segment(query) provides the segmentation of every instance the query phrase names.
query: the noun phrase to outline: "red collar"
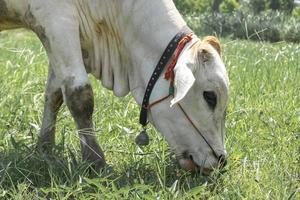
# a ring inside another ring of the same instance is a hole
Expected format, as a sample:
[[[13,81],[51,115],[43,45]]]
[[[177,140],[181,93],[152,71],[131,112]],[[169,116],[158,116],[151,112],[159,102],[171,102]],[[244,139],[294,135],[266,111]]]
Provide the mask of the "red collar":
[[[188,34],[181,39],[180,42],[179,42],[174,54],[173,54],[171,62],[168,67],[164,77],[167,81],[168,79],[169,81],[170,77],[172,82],[174,79],[174,69],[177,63],[178,59],[180,55],[187,43],[189,43],[193,38],[194,33],[189,33],[191,34]]]

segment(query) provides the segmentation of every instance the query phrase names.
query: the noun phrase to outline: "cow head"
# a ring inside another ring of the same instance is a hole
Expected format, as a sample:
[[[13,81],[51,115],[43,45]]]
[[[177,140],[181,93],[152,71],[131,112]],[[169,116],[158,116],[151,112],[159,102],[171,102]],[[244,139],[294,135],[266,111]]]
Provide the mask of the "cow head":
[[[221,58],[221,49],[220,44],[217,38],[210,36],[201,40],[194,38],[185,48],[179,58],[174,70],[175,74],[175,79],[174,83],[175,89],[175,94],[173,99],[159,104],[151,109],[151,119],[154,125],[166,138],[171,147],[175,150],[176,155],[180,165],[185,169],[193,171],[202,170],[203,174],[208,174],[213,169],[219,166],[220,162],[224,162],[226,154],[224,142],[224,125],[228,96],[228,87],[229,83],[227,73]],[[180,110],[181,105],[184,111]],[[188,115],[187,117],[184,112]]]

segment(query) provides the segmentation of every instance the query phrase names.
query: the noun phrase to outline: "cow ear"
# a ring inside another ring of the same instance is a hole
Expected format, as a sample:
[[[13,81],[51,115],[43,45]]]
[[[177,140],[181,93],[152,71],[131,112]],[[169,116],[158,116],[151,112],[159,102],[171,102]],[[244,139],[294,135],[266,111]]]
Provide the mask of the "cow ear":
[[[211,45],[216,49],[220,56],[221,54],[221,47],[219,39],[213,36],[207,36],[203,38],[203,42],[206,42]]]
[[[171,107],[175,104],[177,103],[184,98],[190,89],[193,85],[195,81],[195,78],[193,74],[191,69],[185,64],[177,64],[175,68],[174,69],[175,78],[174,81],[174,88],[175,90],[174,97],[171,101]]]

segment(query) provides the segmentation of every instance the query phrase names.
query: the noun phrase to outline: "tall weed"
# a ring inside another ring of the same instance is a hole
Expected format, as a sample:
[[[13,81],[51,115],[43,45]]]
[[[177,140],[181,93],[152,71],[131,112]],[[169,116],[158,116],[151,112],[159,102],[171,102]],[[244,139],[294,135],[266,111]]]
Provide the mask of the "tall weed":
[[[263,41],[277,42],[283,40],[296,43],[300,41],[300,18],[288,15],[282,12],[269,11],[258,14],[254,14],[245,10],[239,10],[231,13],[206,13],[196,16],[197,15],[185,17],[188,23],[198,34],[203,35],[216,35],[222,37],[229,37],[233,39],[247,39]]]

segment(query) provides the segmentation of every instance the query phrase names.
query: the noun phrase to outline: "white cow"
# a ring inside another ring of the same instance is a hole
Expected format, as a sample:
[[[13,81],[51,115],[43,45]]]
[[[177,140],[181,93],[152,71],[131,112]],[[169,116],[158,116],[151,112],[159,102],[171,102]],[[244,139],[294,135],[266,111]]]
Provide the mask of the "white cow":
[[[97,168],[102,167],[105,163],[104,155],[93,134],[84,134],[93,132],[92,116],[94,104],[92,89],[88,77],[89,72],[102,81],[103,86],[113,91],[116,96],[124,96],[130,92],[140,106],[149,79],[160,57],[170,41],[186,24],[171,0],[45,0],[0,0],[0,30],[22,27],[30,29],[36,33],[46,49],[49,59],[49,72],[45,96],[46,96],[43,120],[38,142],[38,146],[45,148],[51,146],[55,143],[55,127],[57,112],[64,101],[67,105],[77,125],[79,131],[83,159],[89,162],[94,162]],[[220,161],[224,161],[226,153],[224,142],[224,125],[228,94],[228,77],[220,55],[220,47],[216,38],[212,37],[202,40],[194,36],[193,40],[188,43],[181,54],[175,68],[175,96],[152,107],[148,113],[148,117],[157,130],[162,133],[176,154],[180,165],[187,170],[196,170],[201,168],[205,174],[217,167]],[[162,76],[156,84],[151,96],[150,102],[160,98],[168,93],[169,83]],[[170,108],[170,103],[177,104],[179,100],[195,127],[191,123],[176,104]]]

